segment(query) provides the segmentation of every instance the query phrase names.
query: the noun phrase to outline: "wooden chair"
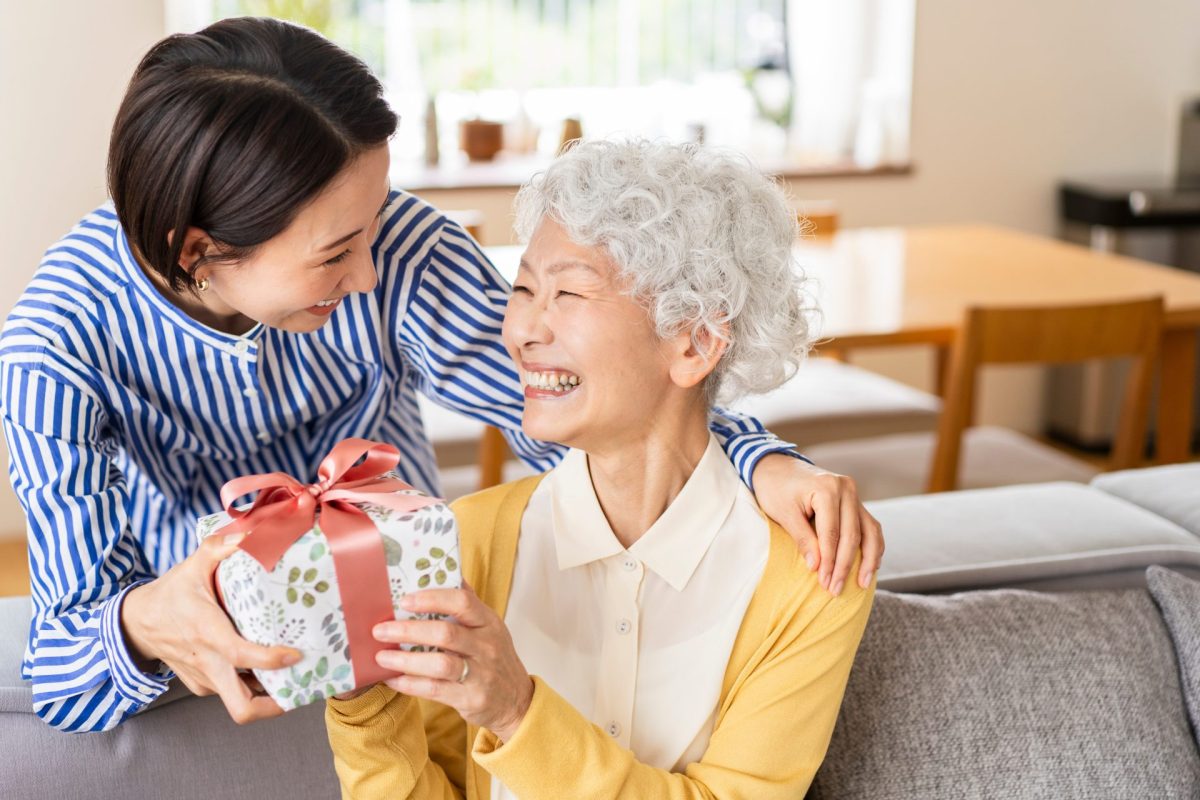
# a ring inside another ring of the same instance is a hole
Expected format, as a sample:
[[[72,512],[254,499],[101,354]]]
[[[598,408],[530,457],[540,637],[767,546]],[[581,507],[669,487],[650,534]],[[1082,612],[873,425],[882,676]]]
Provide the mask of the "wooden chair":
[[[480,440],[478,452],[479,484],[480,490],[499,485],[503,480],[503,466],[510,453],[507,443],[502,433],[498,429],[487,425]]]
[[[977,376],[981,366],[999,364],[1057,364],[1095,359],[1130,358],[1134,361],[1127,379],[1119,428],[1108,466],[1114,470],[1138,466],[1145,448],[1150,395],[1161,335],[1163,302],[1157,298],[1116,303],[1057,307],[969,308],[946,366],[946,393],[935,439],[922,434],[833,443],[810,449],[806,454],[823,467],[854,476],[867,499],[918,493],[952,490],[965,483],[969,488],[1051,480],[1087,480],[1096,469],[1015,432],[994,428],[972,428]],[[967,470],[959,463],[969,448]]]
[[[972,424],[977,372],[982,365],[1026,363],[1058,364],[1095,359],[1133,357],[1132,369],[1127,380],[1118,430],[1110,458],[1110,469],[1136,468],[1144,455],[1151,390],[1161,337],[1163,301],[1157,298],[1113,304],[1048,308],[974,308],[967,311],[961,334],[953,350],[948,370],[946,397],[938,432],[938,442],[927,491],[945,491],[956,487],[963,432]]]

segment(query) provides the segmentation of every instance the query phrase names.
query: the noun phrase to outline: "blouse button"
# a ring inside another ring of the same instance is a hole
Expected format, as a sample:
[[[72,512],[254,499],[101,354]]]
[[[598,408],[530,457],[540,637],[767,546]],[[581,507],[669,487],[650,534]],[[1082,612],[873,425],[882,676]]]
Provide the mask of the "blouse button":
[[[249,343],[244,340],[239,340],[234,346],[235,352],[239,355],[244,355],[248,351],[249,347]]]
[[[261,432],[256,435],[256,438],[264,442],[271,440],[270,439],[270,434],[265,432]]]
[[[616,629],[619,634],[623,635],[627,634],[631,631],[632,627],[630,620],[626,619],[622,619],[616,624]]]
[[[252,387],[249,387],[243,390],[243,395],[248,398],[252,398],[257,397],[259,393],[258,390]]]
[[[631,557],[627,556],[621,563],[622,568],[627,571],[632,571],[636,570],[637,566],[637,561]]]
[[[621,727],[615,722],[610,722],[606,729],[607,733],[612,737],[617,737],[620,733]]]

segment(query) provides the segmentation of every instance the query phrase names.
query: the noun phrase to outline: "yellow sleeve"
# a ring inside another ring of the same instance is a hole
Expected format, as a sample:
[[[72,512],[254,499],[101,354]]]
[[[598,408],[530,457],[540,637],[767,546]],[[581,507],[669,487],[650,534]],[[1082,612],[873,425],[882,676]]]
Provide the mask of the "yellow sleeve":
[[[383,684],[378,684],[363,694],[350,700],[328,699],[325,720],[343,798],[411,798],[419,800],[465,797],[468,742],[467,724],[455,710],[443,705],[400,694]],[[493,530],[500,506],[513,490],[515,484],[507,484],[458,500],[451,506],[459,520],[460,552],[463,575],[480,593],[484,601],[495,607],[500,585],[488,579],[488,548],[498,547]],[[503,567],[493,573],[506,582],[511,574],[511,554]],[[523,483],[529,492],[535,484]]]
[[[869,615],[875,587],[847,586],[841,597],[830,597],[805,570],[788,578],[810,583],[798,592],[794,586],[786,593],[797,600],[788,604],[747,669],[746,675],[737,679],[723,705],[704,756],[680,774],[639,763],[631,751],[619,745],[537,677],[530,710],[512,738],[503,744],[489,731],[481,729],[475,739],[472,758],[523,800],[564,797],[743,798],[791,800],[804,796],[827,750],[856,651]]]
[[[344,800],[368,798],[410,798],[414,800],[460,800],[464,799],[466,726],[457,713],[449,709],[444,714],[425,703],[396,692],[383,684],[377,684],[363,694],[349,700],[328,699],[325,718],[331,748]],[[424,719],[423,708],[430,706],[431,719]]]

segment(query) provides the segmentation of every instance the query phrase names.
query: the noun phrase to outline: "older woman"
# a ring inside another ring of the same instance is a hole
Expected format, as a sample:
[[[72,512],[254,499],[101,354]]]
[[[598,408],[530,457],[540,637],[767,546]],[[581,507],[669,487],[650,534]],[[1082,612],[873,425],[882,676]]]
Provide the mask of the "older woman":
[[[743,161],[698,149],[661,144],[596,142],[578,146],[520,193],[518,227],[528,242],[504,321],[503,338],[525,381],[525,433],[572,447],[562,463],[547,474],[495,488],[457,502],[467,589],[425,591],[403,598],[411,612],[451,614],[455,621],[394,621],[376,626],[381,642],[433,645],[441,652],[383,651],[379,662],[399,674],[382,685],[329,701],[326,721],[344,796],[540,798],[587,797],[801,797],[823,758],[875,588],[849,584],[839,597],[824,591],[784,532],[764,516],[705,425],[710,401],[775,388],[793,372],[808,343],[803,294],[789,255],[794,223],[778,190]]]

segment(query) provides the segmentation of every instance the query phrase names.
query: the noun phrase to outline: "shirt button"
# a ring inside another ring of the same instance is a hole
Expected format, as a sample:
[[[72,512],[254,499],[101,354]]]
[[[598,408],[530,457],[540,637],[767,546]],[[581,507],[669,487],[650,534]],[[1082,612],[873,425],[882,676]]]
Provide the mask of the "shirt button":
[[[253,398],[259,395],[258,390],[252,387],[250,387],[243,390],[243,395],[248,398]]]
[[[626,556],[622,561],[620,566],[627,571],[633,571],[637,569],[638,563],[634,558]]]
[[[617,622],[616,627],[617,632],[622,635],[628,634],[632,629],[632,623],[627,619],[623,619]]]
[[[244,340],[240,340],[234,345],[234,349],[237,354],[242,355],[248,351],[249,347],[249,343]]]
[[[612,737],[616,738],[620,733],[621,729],[618,723],[614,722],[610,722],[606,729],[607,733]]]
[[[270,434],[265,432],[261,432],[256,435],[256,438],[264,442],[271,440]]]
[[[149,697],[149,696],[153,695],[153,690],[145,687],[142,687],[138,690],[141,695]]]

